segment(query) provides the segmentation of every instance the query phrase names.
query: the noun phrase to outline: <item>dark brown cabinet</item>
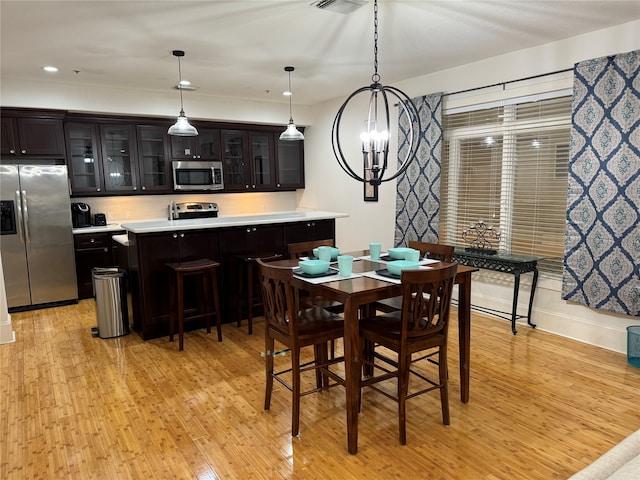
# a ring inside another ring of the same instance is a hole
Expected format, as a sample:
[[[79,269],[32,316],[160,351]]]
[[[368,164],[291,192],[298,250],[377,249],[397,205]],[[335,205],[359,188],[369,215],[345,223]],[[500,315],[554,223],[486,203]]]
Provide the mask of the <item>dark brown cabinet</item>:
[[[325,220],[315,220],[309,221],[288,223],[284,225],[284,234],[285,246],[289,244],[314,240],[335,239],[335,220],[331,219]]]
[[[268,131],[263,132],[235,130],[222,130],[222,137],[225,191],[273,191],[275,187],[275,154],[273,133]]]
[[[76,195],[83,194],[95,194],[103,191],[104,187],[99,144],[98,124],[68,123],[65,126],[65,132],[67,148],[67,162],[71,184],[72,193]]]
[[[238,293],[239,281],[239,269],[245,267],[244,262],[239,260],[238,255],[285,254],[285,248],[283,234],[283,225],[255,225],[243,227],[221,229],[219,234],[220,248],[220,256],[224,281],[221,285],[222,293],[222,308],[225,313],[225,318],[237,319],[237,311],[239,303]],[[253,290],[257,292],[260,287],[256,285]]]
[[[0,120],[1,147],[1,155],[6,156],[28,158],[56,158],[61,159],[65,158],[65,147],[63,130],[62,117],[57,118],[12,116],[10,111],[3,110]]]
[[[133,327],[145,340],[168,335],[169,329],[169,297],[170,271],[166,264],[176,262],[206,258],[218,260],[218,238],[216,230],[189,230],[164,233],[138,234],[129,233],[129,261],[132,293]],[[189,278],[185,283],[185,303],[187,310],[195,304],[194,293],[200,291],[190,281],[194,279]],[[202,325],[196,323],[187,328],[196,328]]]
[[[133,125],[115,125],[101,124],[99,127],[102,152],[102,165],[105,191],[114,194],[130,193],[137,191],[139,187],[137,175],[137,153],[135,145],[135,130]]]
[[[138,176],[141,193],[161,193],[173,191],[173,183],[171,175],[170,160],[167,155],[168,149],[168,138],[167,129],[163,126],[155,126],[137,125],[138,159]]]
[[[275,190],[293,190],[305,187],[304,166],[304,142],[300,141],[285,141],[279,140],[279,132],[274,135],[274,142],[276,146],[276,166],[275,171],[276,175],[275,186]]]
[[[198,131],[198,136],[192,137],[170,136],[171,157],[175,160],[220,160],[220,133],[218,129],[208,128],[201,124],[193,123]]]
[[[74,239],[76,270],[78,293],[78,299],[84,299],[93,297],[92,270],[95,267],[109,267],[116,266],[112,252],[112,243],[111,239],[113,235],[124,233],[124,231],[119,232],[108,232],[80,234],[74,235]]]

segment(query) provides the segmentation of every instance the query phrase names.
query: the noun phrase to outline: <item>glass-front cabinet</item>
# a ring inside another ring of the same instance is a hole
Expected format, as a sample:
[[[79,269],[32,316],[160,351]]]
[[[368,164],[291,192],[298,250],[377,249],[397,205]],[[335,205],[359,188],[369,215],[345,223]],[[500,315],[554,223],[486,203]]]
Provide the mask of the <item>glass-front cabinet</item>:
[[[98,128],[97,124],[68,123],[65,126],[65,132],[67,147],[67,160],[72,189],[74,194],[93,194],[97,192],[101,192],[103,188],[101,162],[101,154],[98,141]]]
[[[176,160],[220,160],[220,132],[216,129],[207,128],[194,124],[198,131],[198,135],[194,137],[170,136],[171,154],[172,158]]]
[[[137,181],[137,173],[135,167],[135,131],[133,125],[100,125],[100,132],[102,147],[102,152],[105,190],[111,192],[129,192],[137,190],[138,186]]]
[[[251,177],[250,190],[262,190],[271,189],[274,182],[273,165],[273,144],[271,140],[271,134],[267,132],[261,133],[249,132],[250,145]]]
[[[274,139],[277,149],[277,158],[276,179],[275,186],[277,190],[291,190],[299,188],[304,188],[305,183],[304,174],[304,142],[300,141],[287,141],[279,140],[280,133],[276,133]]]
[[[223,153],[224,187],[225,191],[243,191],[249,189],[249,163],[245,161],[247,155],[247,139],[246,132],[233,130],[223,130],[221,135],[222,137]]]
[[[166,155],[167,150],[166,145],[166,128],[157,126],[149,126],[137,125],[139,179],[140,189],[145,192],[156,192],[171,191],[173,185],[170,170],[170,162]]]

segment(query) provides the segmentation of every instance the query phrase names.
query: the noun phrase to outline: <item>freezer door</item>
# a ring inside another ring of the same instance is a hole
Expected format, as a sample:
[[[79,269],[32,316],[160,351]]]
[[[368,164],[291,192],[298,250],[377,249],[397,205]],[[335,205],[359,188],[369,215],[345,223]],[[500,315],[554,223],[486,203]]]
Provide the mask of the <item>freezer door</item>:
[[[28,265],[29,271],[32,304],[46,303],[77,299],[77,289],[75,269],[75,261],[67,170],[66,166],[23,165],[19,167]]]
[[[2,218],[2,231],[0,237],[0,248],[7,301],[8,308],[31,305],[28,269],[27,265],[26,249],[23,235],[24,231],[21,214],[20,191],[17,165],[0,165],[0,196],[3,203],[13,208],[2,208],[2,217],[9,216],[13,218]]]

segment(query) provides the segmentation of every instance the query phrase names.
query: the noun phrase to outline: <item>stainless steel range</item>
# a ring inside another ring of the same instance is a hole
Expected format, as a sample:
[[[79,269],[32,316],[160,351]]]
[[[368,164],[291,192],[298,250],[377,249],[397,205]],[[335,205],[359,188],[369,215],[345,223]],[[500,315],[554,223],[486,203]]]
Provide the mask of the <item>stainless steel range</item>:
[[[218,206],[216,203],[202,202],[185,202],[181,203],[171,202],[168,207],[168,216],[169,220],[189,219],[200,218],[214,218],[218,216]]]

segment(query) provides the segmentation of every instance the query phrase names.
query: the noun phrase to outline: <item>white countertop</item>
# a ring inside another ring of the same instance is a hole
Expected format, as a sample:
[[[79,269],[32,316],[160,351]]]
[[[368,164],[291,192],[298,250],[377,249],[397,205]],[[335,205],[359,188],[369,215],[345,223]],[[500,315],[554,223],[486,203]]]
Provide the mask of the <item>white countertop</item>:
[[[124,223],[120,225],[121,229],[134,233],[143,233],[166,232],[181,230],[187,230],[217,228],[237,226],[267,224],[286,223],[314,220],[331,219],[348,217],[349,215],[345,213],[318,211],[312,211],[302,212],[293,211],[289,212],[283,212],[248,215],[224,216],[213,218],[186,219],[180,220],[160,220]]]
[[[73,234],[100,233],[109,232],[120,231],[124,230],[120,224],[114,223],[110,223],[104,226],[93,226],[89,227],[73,228],[72,231]]]

